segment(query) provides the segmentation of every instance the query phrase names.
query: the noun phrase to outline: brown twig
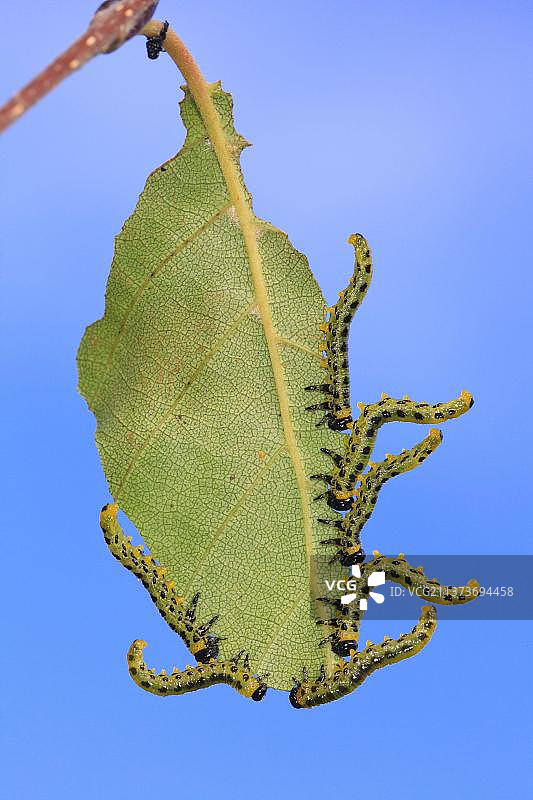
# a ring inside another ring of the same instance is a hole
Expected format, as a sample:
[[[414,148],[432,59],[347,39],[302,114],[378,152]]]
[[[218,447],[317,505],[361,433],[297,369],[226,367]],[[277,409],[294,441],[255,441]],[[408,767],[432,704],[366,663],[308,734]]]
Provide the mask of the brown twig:
[[[44,70],[0,108],[0,133],[4,130],[71,73],[80,68],[96,55],[112,51],[141,30],[154,13],[159,0],[106,0],[99,8],[92,19],[86,32]]]

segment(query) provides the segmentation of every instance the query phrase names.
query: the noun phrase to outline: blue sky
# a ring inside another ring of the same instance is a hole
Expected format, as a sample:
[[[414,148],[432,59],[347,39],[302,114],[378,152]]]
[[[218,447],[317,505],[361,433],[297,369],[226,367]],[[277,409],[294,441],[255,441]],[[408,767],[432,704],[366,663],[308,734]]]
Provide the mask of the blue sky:
[[[404,798],[469,796],[491,798],[528,793],[531,744],[531,622],[442,621],[430,646],[414,659],[376,673],[355,695],[313,712],[294,712],[283,693],[271,692],[256,706],[224,686],[165,700],[140,692],[127,675],[123,654],[133,638],[146,638],[159,666],[188,663],[185,649],[160,618],[140,585],[108,555],[98,527],[97,512],[109,496],[93,442],[94,421],[76,390],[75,353],[85,326],[101,315],[114,236],[132,210],[149,170],[174,154],[184,138],[177,111],[181,79],[168,57],[148,63],[140,38],[74,75],[4,135],[0,141],[1,213],[3,428],[3,642],[2,745],[4,796],[23,800],[215,795],[221,798],[326,797],[347,790],[366,796]],[[383,391],[438,402],[467,387],[477,399],[473,411],[445,429],[445,442],[429,464],[386,488],[365,535],[369,550],[441,553],[530,554],[531,357],[531,101],[531,5],[525,2],[301,2],[162,2],[157,13],[181,33],[209,80],[221,79],[234,96],[238,130],[255,144],[242,157],[257,214],[276,223],[307,256],[328,300],[345,285],[353,267],[347,235],[361,230],[372,245],[376,274],[351,336],[353,400],[371,401]],[[4,35],[0,52],[0,96],[5,99],[78,35],[94,9],[93,2],[28,2],[3,8]],[[381,452],[413,444],[420,432],[392,425],[380,437]],[[390,634],[373,622],[362,635]]]

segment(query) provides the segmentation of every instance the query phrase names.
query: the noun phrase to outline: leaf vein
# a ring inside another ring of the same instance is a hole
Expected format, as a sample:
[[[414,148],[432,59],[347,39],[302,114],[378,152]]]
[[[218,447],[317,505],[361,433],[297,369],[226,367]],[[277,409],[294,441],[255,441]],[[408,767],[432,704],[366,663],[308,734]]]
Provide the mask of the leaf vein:
[[[125,312],[119,327],[118,332],[111,345],[106,363],[106,371],[110,367],[115,352],[123,336],[127,323],[143,294],[153,280],[164,268],[171,260],[199,237],[231,207],[232,203],[228,202],[223,206],[202,225],[186,238],[166,256],[158,266],[147,276],[142,284],[138,288]],[[95,395],[94,402],[99,398],[99,392]]]
[[[214,547],[221,536],[235,517],[237,513],[275,463],[280,456],[287,451],[286,443],[282,443],[274,452],[271,457],[256,474],[256,476],[234,504],[220,524],[217,527],[207,546],[200,564],[195,573],[189,581],[185,591],[185,596],[187,596],[195,586],[196,580],[201,573],[201,571]]]
[[[255,305],[255,301],[252,301],[245,307],[216,343],[206,354],[196,368],[187,384],[178,394],[174,401],[169,408],[152,429],[146,438],[144,443],[137,449],[124,475],[115,495],[115,502],[119,503],[119,498],[134,467],[140,456],[159,432],[165,423],[172,414],[183,397],[191,388],[214,356],[249,314]]]

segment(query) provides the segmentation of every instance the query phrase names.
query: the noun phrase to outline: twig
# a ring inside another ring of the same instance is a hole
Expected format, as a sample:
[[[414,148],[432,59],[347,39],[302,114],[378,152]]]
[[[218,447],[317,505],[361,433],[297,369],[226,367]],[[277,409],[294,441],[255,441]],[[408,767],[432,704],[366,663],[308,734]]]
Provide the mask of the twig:
[[[96,55],[113,51],[138,32],[151,19],[159,0],[106,0],[97,10],[86,32],[44,70],[0,108],[0,133],[4,130],[71,73],[83,66]]]

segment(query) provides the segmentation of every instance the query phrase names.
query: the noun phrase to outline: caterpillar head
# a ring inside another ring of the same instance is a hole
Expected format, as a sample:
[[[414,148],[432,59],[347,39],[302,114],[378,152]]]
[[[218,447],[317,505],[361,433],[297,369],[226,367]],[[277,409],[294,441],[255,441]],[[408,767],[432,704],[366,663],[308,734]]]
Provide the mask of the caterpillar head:
[[[217,659],[219,652],[219,645],[218,647],[219,638],[213,634],[208,634],[203,638],[204,647],[196,652],[194,654],[197,661],[203,663],[207,663],[212,659]]]
[[[268,688],[266,683],[261,683],[251,696],[252,700],[256,701],[260,701],[264,697],[266,693]]]

